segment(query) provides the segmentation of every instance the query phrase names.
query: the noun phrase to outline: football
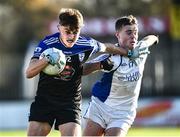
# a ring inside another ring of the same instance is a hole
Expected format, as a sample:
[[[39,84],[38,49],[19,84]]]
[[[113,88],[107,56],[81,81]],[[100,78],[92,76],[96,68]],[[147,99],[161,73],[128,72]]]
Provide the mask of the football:
[[[40,56],[39,60],[40,59],[49,54],[49,52],[58,52],[60,56],[60,58],[57,64],[53,65],[50,64],[46,66],[43,70],[43,72],[49,75],[56,75],[63,71],[64,68],[66,64],[66,58],[64,53],[60,50],[56,48],[50,48],[53,50],[48,49],[44,50]]]

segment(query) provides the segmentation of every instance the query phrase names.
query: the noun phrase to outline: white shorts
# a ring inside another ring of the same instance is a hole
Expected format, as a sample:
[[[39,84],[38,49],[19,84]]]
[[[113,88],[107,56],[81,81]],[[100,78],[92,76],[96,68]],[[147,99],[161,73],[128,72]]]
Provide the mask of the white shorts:
[[[136,112],[137,111],[122,110],[118,110],[107,105],[102,102],[96,97],[92,96],[90,104],[85,114],[84,115],[84,119],[86,120],[88,118],[97,123],[100,125],[101,125],[102,128],[107,129],[111,128],[116,127],[120,128],[126,132],[128,131],[128,130],[131,126],[135,118]]]

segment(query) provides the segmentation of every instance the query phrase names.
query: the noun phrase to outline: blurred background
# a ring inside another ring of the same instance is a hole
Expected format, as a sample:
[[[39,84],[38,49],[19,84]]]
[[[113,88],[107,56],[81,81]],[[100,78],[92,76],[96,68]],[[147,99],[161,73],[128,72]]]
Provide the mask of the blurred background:
[[[85,21],[85,26],[82,31],[82,35],[87,35],[103,42],[107,42],[116,43],[117,41],[114,35],[115,31],[114,26],[115,21],[118,17],[131,14],[137,17],[139,24],[139,31],[140,39],[149,34],[159,35],[160,41],[158,45],[151,48],[151,53],[148,58],[146,64],[139,101],[139,105],[137,117],[133,126],[172,126],[176,127],[180,126],[180,112],[179,108],[180,104],[180,23],[180,0],[15,0],[0,0],[0,130],[9,129],[19,129],[27,127],[29,109],[31,101],[32,101],[35,95],[38,77],[38,76],[30,80],[25,78],[24,72],[32,55],[33,51],[39,40],[43,39],[47,35],[57,32],[58,16],[59,10],[64,7],[76,8],[80,10],[84,17]],[[87,103],[92,92],[90,92],[92,85],[99,77],[102,73],[97,73],[84,77],[83,78],[83,112],[87,106]]]

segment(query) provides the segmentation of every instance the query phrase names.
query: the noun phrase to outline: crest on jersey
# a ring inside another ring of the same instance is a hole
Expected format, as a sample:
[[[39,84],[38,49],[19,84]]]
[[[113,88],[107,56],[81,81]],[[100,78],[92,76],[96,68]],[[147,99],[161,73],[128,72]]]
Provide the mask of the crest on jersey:
[[[80,62],[82,62],[83,61],[85,57],[85,53],[80,53],[79,55],[78,53]]]
[[[35,52],[39,52],[43,49],[40,47],[36,47],[35,50]]]

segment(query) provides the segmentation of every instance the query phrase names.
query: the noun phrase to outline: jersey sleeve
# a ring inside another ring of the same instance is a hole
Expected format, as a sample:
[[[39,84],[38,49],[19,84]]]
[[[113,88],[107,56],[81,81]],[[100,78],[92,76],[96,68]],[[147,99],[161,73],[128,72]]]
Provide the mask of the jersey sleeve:
[[[144,48],[149,47],[146,41],[140,40],[139,42],[138,40],[137,46],[141,46],[139,47]]]
[[[106,47],[105,46],[104,44],[92,38],[90,40],[90,46],[94,47],[93,48],[92,54],[95,54],[99,52],[105,52]]]
[[[139,42],[138,40],[137,46],[140,46],[140,48],[149,48],[149,47],[146,41],[140,40]],[[148,55],[149,54],[141,54],[139,57],[142,59],[146,60],[146,59]]]
[[[87,61],[87,63],[94,63],[102,61],[106,59],[111,55],[107,54],[103,54],[101,55],[100,55],[97,57],[91,60]]]
[[[89,46],[92,47],[91,53],[90,53],[87,61],[88,61],[92,60],[96,58],[101,54],[102,56],[103,52],[102,53],[103,49],[105,52],[105,45],[102,43],[92,38],[89,38],[88,42],[89,40]]]
[[[43,40],[41,41],[40,41],[38,45],[36,47],[33,54],[32,58],[38,58],[38,60],[42,52],[46,49],[47,49],[47,45],[45,44]]]

